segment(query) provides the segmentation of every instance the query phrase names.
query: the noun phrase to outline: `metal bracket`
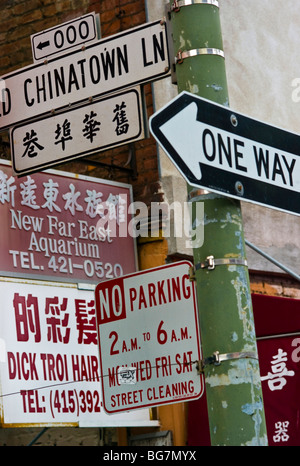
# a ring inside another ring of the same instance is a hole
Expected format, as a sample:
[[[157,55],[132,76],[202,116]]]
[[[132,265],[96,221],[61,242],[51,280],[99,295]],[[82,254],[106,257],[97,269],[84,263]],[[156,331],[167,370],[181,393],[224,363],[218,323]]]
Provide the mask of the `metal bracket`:
[[[197,371],[203,373],[205,367],[212,364],[216,366],[218,366],[224,361],[238,359],[257,359],[258,361],[258,356],[257,352],[237,352],[221,354],[220,355],[219,351],[215,351],[212,356],[206,358],[202,360],[197,363]]]
[[[213,255],[209,255],[204,262],[199,263],[195,265],[195,270],[203,269],[207,268],[209,270],[214,270],[216,266],[223,265],[237,265],[248,266],[247,260],[246,259],[238,258],[231,258],[215,259]]]
[[[195,281],[196,277],[195,279],[195,270],[193,266],[190,266],[189,269],[188,273],[189,275],[189,280],[191,281]]]
[[[187,51],[183,51],[179,50],[175,58],[175,63],[178,64],[182,64],[184,59],[197,56],[200,55],[215,55],[220,56],[225,59],[225,55],[223,51],[223,50],[218,49],[214,48],[200,48],[198,49],[194,49]]]
[[[195,4],[205,4],[212,5],[218,7],[219,7],[219,2],[216,0],[174,0],[171,6],[171,11],[177,12],[180,11],[180,8],[185,6],[189,6]]]
[[[196,277],[195,276],[195,271],[201,269],[206,269],[210,271],[214,270],[216,266],[225,265],[238,265],[247,267],[249,265],[248,264],[246,259],[238,258],[231,258],[215,259],[213,255],[209,255],[204,262],[201,262],[189,268],[189,280],[191,281],[195,281]]]

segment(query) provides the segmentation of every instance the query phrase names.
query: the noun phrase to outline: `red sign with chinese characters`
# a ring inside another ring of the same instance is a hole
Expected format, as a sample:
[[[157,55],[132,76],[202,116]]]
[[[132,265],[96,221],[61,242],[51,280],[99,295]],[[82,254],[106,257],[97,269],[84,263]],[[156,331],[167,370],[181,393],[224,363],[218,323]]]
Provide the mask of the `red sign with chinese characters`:
[[[300,385],[300,300],[282,297],[253,294],[252,297],[258,348],[261,378],[269,446],[300,446],[300,427],[299,423],[300,407],[299,389]]]
[[[300,376],[299,366],[300,356],[300,335],[277,338],[272,338],[258,341],[258,347],[260,358],[260,367],[265,411],[267,423],[268,441],[270,446],[274,445],[285,446],[295,446],[300,444],[299,437],[299,415],[300,411],[299,398]]]
[[[56,171],[47,171],[20,178],[13,177],[9,162],[0,161],[0,212],[1,218],[0,241],[0,275],[74,282],[96,282],[117,277],[136,271],[136,261],[135,240],[128,232],[128,207],[132,201],[132,193],[130,185]]]
[[[300,381],[300,300],[281,297],[252,294],[252,299],[258,350],[263,397],[268,439],[268,446],[300,446],[300,427],[299,423],[300,411],[300,399],[299,395]],[[188,445],[210,446],[210,439],[206,399],[205,395],[200,399],[189,404],[189,420]]]

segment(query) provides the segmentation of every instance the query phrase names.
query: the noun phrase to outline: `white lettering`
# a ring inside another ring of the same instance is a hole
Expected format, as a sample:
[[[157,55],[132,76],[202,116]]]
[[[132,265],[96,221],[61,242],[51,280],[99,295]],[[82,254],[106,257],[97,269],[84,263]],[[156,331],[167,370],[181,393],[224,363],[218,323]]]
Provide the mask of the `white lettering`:
[[[10,209],[11,215],[11,228],[14,229],[18,228],[20,230],[30,231],[33,227],[34,232],[41,232],[44,219],[40,217],[36,217],[25,215],[22,216],[22,211],[17,210],[17,214],[13,209]]]

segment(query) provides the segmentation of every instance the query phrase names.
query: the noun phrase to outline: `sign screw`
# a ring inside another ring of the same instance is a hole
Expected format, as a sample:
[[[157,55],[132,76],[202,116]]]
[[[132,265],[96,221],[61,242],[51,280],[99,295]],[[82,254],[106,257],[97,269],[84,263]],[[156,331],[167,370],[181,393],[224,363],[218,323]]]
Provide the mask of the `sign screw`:
[[[231,123],[235,128],[238,124],[238,121],[236,116],[233,114],[232,114],[230,118]]]
[[[242,183],[238,181],[235,183],[235,187],[237,194],[238,194],[242,196],[244,193],[244,188]]]

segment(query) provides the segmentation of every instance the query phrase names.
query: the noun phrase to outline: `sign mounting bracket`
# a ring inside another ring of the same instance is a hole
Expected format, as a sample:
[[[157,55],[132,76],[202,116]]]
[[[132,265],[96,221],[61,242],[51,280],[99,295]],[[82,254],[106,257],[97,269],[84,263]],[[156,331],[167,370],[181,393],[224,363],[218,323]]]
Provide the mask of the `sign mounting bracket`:
[[[230,360],[241,359],[258,359],[258,355],[257,352],[251,351],[245,352],[236,352],[220,354],[219,351],[215,351],[212,356],[210,356],[202,360],[197,362],[197,369],[199,373],[203,373],[206,366],[212,364],[216,366],[220,366],[222,362]]]
[[[201,269],[208,269],[209,271],[214,270],[216,266],[225,265],[239,265],[247,267],[248,265],[247,260],[242,258],[229,258],[215,259],[213,255],[209,255],[211,256],[207,256],[206,260],[202,262],[198,263],[193,267],[190,268],[189,273],[189,279],[192,281],[196,280],[195,279],[195,271]]]

